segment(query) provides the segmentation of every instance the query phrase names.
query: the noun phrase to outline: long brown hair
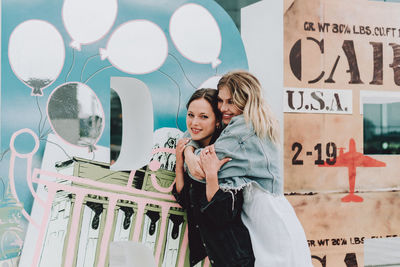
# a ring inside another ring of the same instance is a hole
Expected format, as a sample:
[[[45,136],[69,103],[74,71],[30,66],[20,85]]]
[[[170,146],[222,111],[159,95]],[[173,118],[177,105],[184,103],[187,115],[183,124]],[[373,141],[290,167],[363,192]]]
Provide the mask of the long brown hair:
[[[247,123],[251,122],[257,136],[261,138],[269,137],[274,143],[279,143],[279,123],[264,99],[262,92],[262,88],[260,83],[256,77],[247,71],[240,70],[238,71],[233,71],[226,74],[219,80],[218,89],[221,89],[222,86],[226,86],[229,90],[232,96],[233,103],[238,109],[242,111],[246,122]]]
[[[216,119],[217,126],[212,138],[210,142],[212,145],[219,136],[221,132],[221,118],[222,116],[220,111],[218,108],[218,92],[216,89],[206,88],[202,88],[195,91],[187,102],[186,107],[188,109],[190,104],[195,100],[201,99],[205,99],[211,106]]]

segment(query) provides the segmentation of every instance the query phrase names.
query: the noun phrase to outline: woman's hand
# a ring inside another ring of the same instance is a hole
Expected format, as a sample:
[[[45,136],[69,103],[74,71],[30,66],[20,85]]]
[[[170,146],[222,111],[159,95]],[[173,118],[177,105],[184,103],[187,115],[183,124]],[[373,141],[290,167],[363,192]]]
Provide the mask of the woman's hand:
[[[231,160],[230,158],[225,158],[221,160],[217,157],[215,150],[214,145],[211,145],[206,147],[201,151],[200,156],[200,163],[203,167],[204,172],[208,180],[209,175],[210,176],[216,176],[220,168],[227,162]]]
[[[189,141],[191,139],[187,138],[183,138],[179,140],[176,147],[176,170],[182,170],[183,173],[184,156],[184,152],[185,146]]]
[[[200,158],[194,154],[194,148],[190,146],[189,146],[185,148],[184,153],[185,159],[185,163],[186,163],[188,168],[191,175],[198,179],[203,180],[205,177],[206,176],[203,170],[200,162]]]
[[[225,158],[220,161],[215,152],[214,145],[205,147],[200,154],[200,162],[204,167],[204,171],[206,175],[206,196],[208,201],[212,201],[211,200],[215,194],[219,189],[218,176],[218,172],[222,165],[231,160],[230,158]]]

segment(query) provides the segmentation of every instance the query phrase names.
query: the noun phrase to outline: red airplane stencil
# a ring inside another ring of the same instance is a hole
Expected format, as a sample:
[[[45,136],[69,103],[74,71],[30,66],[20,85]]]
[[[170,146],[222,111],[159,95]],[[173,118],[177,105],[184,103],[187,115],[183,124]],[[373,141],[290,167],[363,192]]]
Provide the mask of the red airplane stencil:
[[[344,154],[344,148],[339,148],[339,155],[336,159],[335,164],[331,165],[325,163],[318,166],[323,167],[348,167],[349,183],[349,194],[341,199],[342,202],[362,202],[363,198],[354,194],[355,187],[356,171],[356,167],[385,167],[386,163],[377,160],[372,158],[373,157],[366,156],[362,153],[356,151],[356,147],[355,140],[351,137],[349,144],[349,151]]]

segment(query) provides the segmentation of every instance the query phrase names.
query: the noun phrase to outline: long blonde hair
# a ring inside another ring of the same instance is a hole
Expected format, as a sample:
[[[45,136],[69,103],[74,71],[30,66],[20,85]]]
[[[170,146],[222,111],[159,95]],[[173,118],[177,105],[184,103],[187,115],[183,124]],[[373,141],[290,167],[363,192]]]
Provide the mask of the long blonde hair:
[[[246,122],[247,123],[251,122],[257,136],[261,138],[269,137],[274,143],[279,143],[279,124],[276,118],[272,112],[269,106],[265,101],[263,95],[261,85],[257,78],[249,72],[240,70],[238,71],[233,71],[226,74],[218,81],[218,89],[225,85],[229,90],[232,96],[233,103],[238,109],[242,111]]]

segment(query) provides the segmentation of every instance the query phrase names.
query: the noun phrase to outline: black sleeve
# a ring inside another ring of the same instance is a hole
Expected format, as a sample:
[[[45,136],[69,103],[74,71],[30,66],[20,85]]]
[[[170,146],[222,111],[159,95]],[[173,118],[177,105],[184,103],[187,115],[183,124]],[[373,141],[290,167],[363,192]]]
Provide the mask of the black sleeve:
[[[243,201],[243,194],[242,190],[224,190],[219,189],[209,203],[205,197],[202,201],[201,211],[207,218],[209,220],[217,225],[222,226],[232,222],[240,215],[242,209]]]
[[[174,184],[172,191],[172,193],[176,200],[182,207],[182,208],[186,209],[186,208],[188,205],[188,193],[187,184],[185,180],[185,183],[180,193],[178,193],[176,188],[176,184]]]

